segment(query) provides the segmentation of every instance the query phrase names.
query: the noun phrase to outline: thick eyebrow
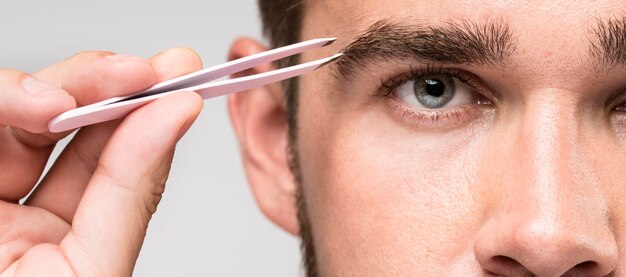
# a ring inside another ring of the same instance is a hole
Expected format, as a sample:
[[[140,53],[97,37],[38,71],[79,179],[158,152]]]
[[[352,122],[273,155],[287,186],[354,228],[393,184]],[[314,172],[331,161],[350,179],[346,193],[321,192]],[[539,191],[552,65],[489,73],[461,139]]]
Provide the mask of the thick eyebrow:
[[[617,19],[616,17],[605,21],[598,19],[595,28],[591,31],[595,37],[591,39],[590,54],[596,61],[601,68],[606,68],[614,66],[622,66],[626,65],[626,18]]]
[[[465,20],[434,25],[397,23],[386,20],[382,20],[373,24],[343,50],[344,55],[337,61],[334,67],[341,77],[348,79],[364,66],[373,62],[394,59],[404,60],[409,59],[428,62],[451,64],[503,65],[515,51],[515,42],[508,25],[505,21],[497,20],[488,21],[481,23],[475,23]]]

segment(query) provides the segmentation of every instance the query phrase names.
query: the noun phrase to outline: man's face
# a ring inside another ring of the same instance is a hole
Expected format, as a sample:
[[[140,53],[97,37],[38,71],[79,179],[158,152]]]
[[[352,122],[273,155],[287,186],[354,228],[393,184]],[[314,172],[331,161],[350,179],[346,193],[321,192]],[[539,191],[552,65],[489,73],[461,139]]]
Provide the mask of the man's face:
[[[584,275],[626,274],[625,252],[626,212],[626,111],[626,35],[623,23],[626,7],[621,1],[376,1],[372,0],[344,1],[308,1],[302,39],[337,36],[340,40],[325,50],[303,55],[306,62],[346,48],[347,55],[338,63],[301,78],[296,145],[304,197],[316,252],[318,272],[323,276],[463,276],[475,274],[559,276],[563,274]]]

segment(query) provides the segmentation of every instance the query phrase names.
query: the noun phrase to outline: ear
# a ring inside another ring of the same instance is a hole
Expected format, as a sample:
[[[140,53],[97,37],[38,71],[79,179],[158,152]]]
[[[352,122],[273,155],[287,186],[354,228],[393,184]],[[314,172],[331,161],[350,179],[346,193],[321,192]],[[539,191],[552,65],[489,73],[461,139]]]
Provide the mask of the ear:
[[[253,193],[258,205],[264,214],[273,222],[288,232],[295,235],[299,233],[295,192],[296,192],[296,184],[289,168],[287,148],[288,144],[288,132],[285,114],[284,97],[280,83],[275,83],[267,86],[230,95],[228,99],[229,114],[239,141],[244,167]],[[262,52],[268,49],[251,38],[240,38],[235,41],[230,50],[229,61]],[[273,65],[265,64],[238,74],[231,77],[241,77],[266,72],[275,69]]]

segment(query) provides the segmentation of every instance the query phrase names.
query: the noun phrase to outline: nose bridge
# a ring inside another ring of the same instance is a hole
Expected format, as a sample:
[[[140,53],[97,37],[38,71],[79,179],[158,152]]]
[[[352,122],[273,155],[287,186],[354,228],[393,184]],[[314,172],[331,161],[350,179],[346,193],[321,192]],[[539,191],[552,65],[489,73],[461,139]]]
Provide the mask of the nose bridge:
[[[551,89],[533,93],[525,102],[523,108],[514,121],[514,131],[506,134],[513,143],[501,152],[499,159],[504,160],[512,171],[510,176],[506,178],[509,184],[505,188],[502,201],[511,209],[521,209],[515,213],[521,213],[526,221],[533,220],[535,225],[540,222],[547,224],[564,223],[562,216],[567,215],[581,188],[577,187],[582,181],[578,175],[585,170],[576,167],[583,165],[580,146],[584,144],[580,139],[576,116],[575,105],[563,102],[559,95],[562,91],[555,89]]]
[[[527,270],[538,276],[557,276],[567,272],[581,263],[591,262],[595,273],[610,271],[614,265],[617,248],[606,217],[606,210],[601,191],[591,175],[594,171],[586,167],[590,162],[585,153],[581,125],[575,102],[563,101],[571,98],[571,92],[555,89],[545,89],[539,92],[534,92],[525,100],[522,111],[508,125],[515,125],[511,131],[504,134],[512,143],[497,154],[500,161],[510,169],[510,174],[500,176],[501,187],[499,202],[493,209],[493,215],[480,232],[476,248],[477,257],[482,264],[493,264],[493,257],[506,257],[514,260]],[[570,93],[569,97],[561,97],[566,93]]]
[[[525,163],[521,168],[525,169],[518,176],[514,190],[522,190],[508,195],[512,197],[504,200],[511,204],[518,203],[519,207],[511,207],[515,216],[518,221],[512,223],[516,230],[512,235],[514,240],[522,246],[533,248],[541,246],[547,255],[562,256],[562,251],[571,251],[563,246],[575,239],[581,239],[579,232],[588,228],[589,221],[584,217],[593,217],[595,212],[587,206],[584,213],[574,213],[577,207],[585,205],[582,195],[586,189],[578,173],[582,171],[574,167],[585,163],[573,160],[582,158],[578,147],[584,143],[579,140],[575,106],[559,100],[565,99],[559,95],[565,92],[555,89],[550,89],[535,93],[536,97],[529,97],[525,103],[520,122],[520,131],[518,139],[526,149],[520,149],[518,162]]]
[[[558,217],[561,202],[567,200],[569,188],[574,184],[572,175],[577,171],[572,169],[572,159],[577,151],[576,147],[582,143],[577,140],[578,128],[574,117],[575,111],[573,106],[567,103],[559,102],[559,91],[552,89],[529,95],[540,95],[536,97],[531,97],[527,100],[521,115],[519,139],[526,147],[525,151],[520,152],[522,162],[528,163],[524,167],[528,172],[523,172],[524,180],[517,180],[521,182],[525,182],[524,187],[530,190],[525,193],[530,200],[541,205],[543,212],[546,221],[553,221],[553,217]]]
[[[518,232],[515,236],[525,245],[531,247],[543,246],[545,254],[561,256],[572,250],[563,246],[585,238],[582,233],[590,228],[593,220],[589,220],[601,216],[601,208],[589,204],[586,197],[594,197],[592,188],[595,184],[589,184],[581,172],[589,172],[579,167],[586,165],[579,146],[586,144],[581,139],[575,104],[561,101],[568,98],[560,96],[567,91],[549,89],[533,95],[540,95],[527,100],[522,116],[520,138],[528,148],[521,153],[524,161],[528,163],[525,167],[528,171],[523,173],[524,179],[518,180],[520,187],[526,191],[521,193],[526,199],[521,201],[526,213],[517,218],[521,221],[516,223]],[[584,213],[576,212],[584,207]],[[511,199],[513,203],[521,199]]]

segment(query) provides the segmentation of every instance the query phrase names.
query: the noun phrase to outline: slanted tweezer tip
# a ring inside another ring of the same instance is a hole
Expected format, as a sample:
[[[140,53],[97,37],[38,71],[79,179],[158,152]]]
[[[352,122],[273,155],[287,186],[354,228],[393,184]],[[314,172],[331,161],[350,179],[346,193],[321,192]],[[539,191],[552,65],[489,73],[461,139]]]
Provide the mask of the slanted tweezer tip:
[[[338,38],[327,38],[328,41],[321,47],[323,47],[328,46],[334,43],[337,39]]]
[[[330,57],[329,57],[327,61],[319,65],[316,69],[320,68],[333,62],[340,58],[343,54],[344,53],[339,53],[334,55]]]

